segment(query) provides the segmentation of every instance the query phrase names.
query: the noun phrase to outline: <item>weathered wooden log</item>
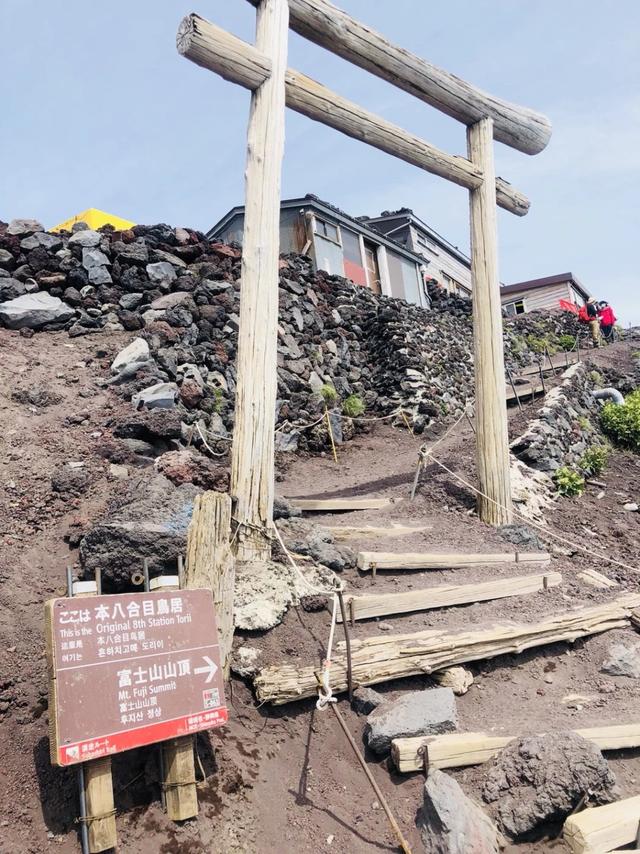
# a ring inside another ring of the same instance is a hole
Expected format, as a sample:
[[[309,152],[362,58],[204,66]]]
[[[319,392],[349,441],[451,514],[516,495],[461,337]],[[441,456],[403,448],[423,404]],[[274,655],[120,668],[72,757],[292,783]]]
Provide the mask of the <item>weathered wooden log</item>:
[[[477,565],[495,565],[515,563],[531,564],[546,566],[551,562],[549,553],[527,552],[483,553],[413,553],[367,552],[358,552],[357,561],[358,568],[364,572],[373,568],[399,570],[460,568]]]
[[[225,678],[229,677],[230,658],[234,632],[233,611],[235,579],[235,563],[230,544],[231,532],[231,498],[227,494],[208,491],[196,497],[192,517],[187,536],[187,557],[185,571],[185,587],[190,588],[204,588],[212,590],[217,623],[220,652]]]
[[[351,642],[353,682],[357,685],[371,685],[402,677],[423,674],[471,661],[486,659],[560,641],[573,641],[580,637],[629,625],[630,612],[640,605],[640,594],[629,594],[601,605],[551,615],[538,622],[525,624],[510,623],[472,631],[455,631],[429,630],[403,635],[379,635]],[[263,668],[253,682],[259,701],[281,704],[316,695],[316,665],[304,666],[285,664]],[[335,694],[347,690],[347,665],[344,643],[340,642],[332,659],[330,683]]]
[[[399,738],[392,741],[391,756],[397,770],[402,773],[407,773],[422,769],[424,765],[423,747],[427,747],[429,768],[455,768],[481,764],[489,760],[518,736],[514,735],[502,736],[494,736],[485,732],[467,732],[421,737]],[[603,751],[626,749],[640,747],[640,723],[587,728],[573,730],[579,735],[595,744]]]
[[[476,466],[479,490],[477,497],[478,516],[483,521],[496,527],[511,522],[512,514],[509,449],[507,424],[505,375],[503,343],[502,310],[498,272],[496,202],[492,124],[492,118],[483,118],[467,129],[468,153],[470,160],[482,170],[485,177],[481,187],[470,191],[471,255],[474,356],[474,367],[476,398],[475,413],[476,435]]]
[[[573,854],[603,854],[603,852],[612,852],[624,845],[636,842],[640,820],[640,795],[599,807],[586,809],[568,818],[564,824],[563,838]]]
[[[245,174],[245,203],[240,302],[236,370],[235,422],[231,458],[231,493],[236,499],[235,516],[237,524],[234,543],[237,558],[242,561],[264,563],[271,558],[271,542],[268,528],[273,518],[274,481],[274,431],[277,385],[277,348],[281,167],[284,149],[285,76],[288,32],[288,0],[261,0],[256,14],[256,48],[271,60],[271,74],[252,92],[247,137],[247,162]]]
[[[352,17],[326,0],[289,0],[291,28],[302,36],[398,87],[468,126],[487,116],[493,119],[495,139],[528,154],[537,154],[545,148],[551,136],[551,124],[547,117],[532,110],[498,99],[456,76],[391,43],[382,35]],[[248,0],[255,6],[259,0]]]
[[[446,585],[418,590],[411,590],[398,593],[388,593],[358,596],[345,595],[348,618],[359,620],[388,615],[433,609],[534,593],[560,585],[562,578],[561,573],[551,573],[492,580],[488,582],[460,585]],[[342,619],[340,614],[338,621]]]
[[[341,132],[468,189],[479,187],[482,182],[482,171],[465,158],[443,152],[420,138],[368,111],[294,69],[287,69],[285,77],[286,104],[292,109]],[[268,57],[254,47],[195,14],[191,14],[181,21],[177,36],[177,48],[181,54],[195,63],[241,86],[254,90],[268,78],[272,67]],[[529,201],[526,196],[502,179],[496,179],[497,205],[521,217],[529,211]]]

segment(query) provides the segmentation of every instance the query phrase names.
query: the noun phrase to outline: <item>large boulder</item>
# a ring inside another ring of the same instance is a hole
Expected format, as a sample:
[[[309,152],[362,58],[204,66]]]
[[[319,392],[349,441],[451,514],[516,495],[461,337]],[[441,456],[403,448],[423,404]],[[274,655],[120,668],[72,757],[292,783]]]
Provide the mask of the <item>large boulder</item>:
[[[170,572],[175,574],[178,556],[185,553],[187,529],[192,515],[194,499],[200,491],[190,483],[177,487],[161,475],[155,474],[141,479],[133,488],[125,504],[114,513],[93,526],[83,539],[80,546],[80,558],[85,573],[90,576],[99,568],[108,589],[121,590],[129,587],[132,572],[142,569],[144,558],[148,559],[151,573]]]
[[[11,220],[5,232],[9,235],[20,236],[27,236],[34,233],[44,231],[43,225],[38,221],[34,219],[18,219],[20,218]]]
[[[497,854],[503,846],[503,838],[494,822],[476,803],[466,796],[459,785],[453,778],[439,770],[433,769],[429,773],[424,789],[424,802],[417,821],[420,830],[425,854]]]
[[[36,293],[25,294],[0,304],[0,319],[7,328],[14,329],[27,328],[36,329],[52,323],[63,323],[71,319],[75,314],[75,310],[56,297],[52,296],[46,292],[34,292]]]
[[[501,829],[514,840],[521,840],[545,825],[561,823],[576,806],[582,797],[589,791],[591,803],[603,804],[616,800],[617,794],[615,778],[601,752],[595,744],[572,732],[556,732],[543,735],[526,736],[512,742],[499,753],[488,770],[482,795],[485,801],[494,805],[493,811]]]
[[[366,734],[368,746],[377,753],[387,753],[390,749],[392,739],[437,734],[455,731],[457,724],[457,713],[454,694],[451,688],[438,688],[409,692],[394,700],[390,700],[377,707],[368,717]]]

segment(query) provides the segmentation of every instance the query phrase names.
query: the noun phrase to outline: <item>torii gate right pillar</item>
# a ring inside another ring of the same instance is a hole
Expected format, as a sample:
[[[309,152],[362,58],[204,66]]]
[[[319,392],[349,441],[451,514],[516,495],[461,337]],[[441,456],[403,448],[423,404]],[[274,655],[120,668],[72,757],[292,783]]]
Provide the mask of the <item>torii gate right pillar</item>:
[[[484,178],[479,188],[470,191],[471,261],[473,292],[473,318],[476,430],[476,458],[478,482],[481,494],[478,498],[478,516],[487,523],[496,526],[511,522],[512,518],[503,340],[502,317],[498,270],[495,174],[493,148],[493,122],[491,118],[484,118],[467,128],[468,156],[470,161],[482,170]]]

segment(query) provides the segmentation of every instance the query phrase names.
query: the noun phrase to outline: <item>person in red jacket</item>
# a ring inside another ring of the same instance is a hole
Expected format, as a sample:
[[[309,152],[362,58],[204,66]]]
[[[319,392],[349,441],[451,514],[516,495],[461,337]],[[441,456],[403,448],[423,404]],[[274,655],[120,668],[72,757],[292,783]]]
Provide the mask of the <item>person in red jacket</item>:
[[[613,328],[616,321],[615,315],[612,309],[606,301],[600,301],[598,311],[598,315],[600,322],[601,333],[606,343],[610,343],[613,339]]]

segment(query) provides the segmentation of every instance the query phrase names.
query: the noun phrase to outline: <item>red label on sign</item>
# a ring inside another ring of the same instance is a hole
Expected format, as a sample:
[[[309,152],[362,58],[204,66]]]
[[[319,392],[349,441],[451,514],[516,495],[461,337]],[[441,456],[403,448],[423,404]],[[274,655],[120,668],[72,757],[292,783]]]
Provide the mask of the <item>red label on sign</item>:
[[[175,591],[58,599],[48,603],[50,637],[55,693],[50,714],[55,716],[55,757],[59,765],[69,765],[221,725],[227,720],[212,592],[205,590]]]

